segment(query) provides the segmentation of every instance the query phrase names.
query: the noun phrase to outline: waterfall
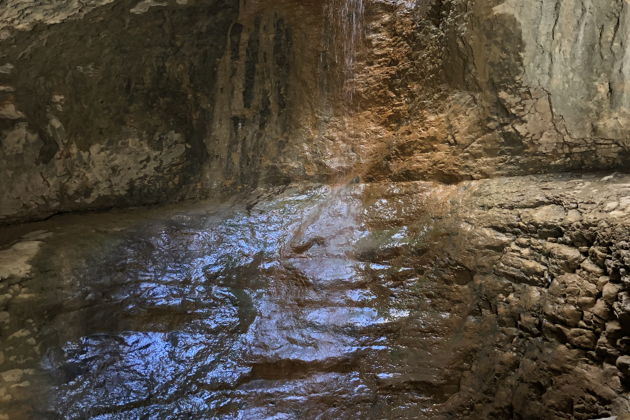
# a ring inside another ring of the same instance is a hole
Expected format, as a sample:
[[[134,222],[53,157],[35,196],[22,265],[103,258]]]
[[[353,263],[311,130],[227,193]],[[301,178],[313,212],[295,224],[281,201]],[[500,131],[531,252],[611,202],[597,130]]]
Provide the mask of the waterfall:
[[[364,26],[365,0],[330,0],[325,4],[327,22],[329,26],[324,28],[329,54],[332,54],[333,61],[341,73],[342,82],[341,86],[347,99],[352,100],[354,93],[354,83],[355,67],[358,55],[363,44],[364,34]]]

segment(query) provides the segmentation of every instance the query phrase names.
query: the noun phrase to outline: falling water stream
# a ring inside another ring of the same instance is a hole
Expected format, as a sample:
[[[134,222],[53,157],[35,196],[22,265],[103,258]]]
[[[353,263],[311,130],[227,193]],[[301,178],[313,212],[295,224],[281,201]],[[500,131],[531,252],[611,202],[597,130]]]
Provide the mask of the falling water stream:
[[[357,59],[363,44],[365,33],[365,5],[364,0],[329,0],[325,5],[325,16],[329,25],[324,30],[329,41],[327,47],[333,58],[334,63],[339,67],[342,79],[342,88],[347,101],[352,102],[355,92],[354,81]]]

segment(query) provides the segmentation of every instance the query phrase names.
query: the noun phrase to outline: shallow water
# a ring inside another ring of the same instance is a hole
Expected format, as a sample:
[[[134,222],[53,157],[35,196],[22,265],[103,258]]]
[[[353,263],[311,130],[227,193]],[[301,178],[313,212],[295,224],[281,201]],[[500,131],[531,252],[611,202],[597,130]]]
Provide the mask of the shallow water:
[[[57,217],[50,221],[2,231],[5,249],[19,237],[40,243],[28,278],[5,281],[2,291],[10,296],[2,323],[4,362],[0,361],[0,407],[14,418],[122,419],[135,418],[420,418],[437,414],[440,406],[458,388],[458,353],[465,333],[459,330],[468,308],[468,289],[453,282],[443,282],[435,270],[435,257],[426,251],[444,243],[443,235],[428,215],[412,214],[423,192],[417,189],[402,193],[383,187],[354,186],[335,188],[316,186],[259,192],[257,198],[236,199],[231,202],[173,206],[157,209]],[[370,198],[390,195],[388,200]]]

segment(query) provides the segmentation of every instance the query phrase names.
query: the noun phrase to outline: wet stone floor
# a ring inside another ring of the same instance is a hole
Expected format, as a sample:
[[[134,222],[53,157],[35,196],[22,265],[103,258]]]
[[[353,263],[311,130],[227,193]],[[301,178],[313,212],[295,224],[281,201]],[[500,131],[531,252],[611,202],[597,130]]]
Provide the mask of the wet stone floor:
[[[263,191],[225,203],[200,203],[148,209],[59,216],[45,222],[0,229],[0,414],[0,419],[162,419],[213,418],[238,419],[365,418],[420,418],[430,415],[458,387],[453,359],[459,344],[457,326],[466,312],[468,296],[457,284],[432,281],[431,274],[417,270],[417,248],[430,246],[441,234],[420,218],[408,216],[410,205],[403,200],[382,200],[383,191],[369,193],[362,184],[339,188],[307,186]]]

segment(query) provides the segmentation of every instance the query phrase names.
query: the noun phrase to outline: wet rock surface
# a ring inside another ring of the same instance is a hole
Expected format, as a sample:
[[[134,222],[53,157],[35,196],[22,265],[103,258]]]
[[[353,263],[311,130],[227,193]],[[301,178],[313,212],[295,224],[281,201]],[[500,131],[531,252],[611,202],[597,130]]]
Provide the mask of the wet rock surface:
[[[368,1],[224,0],[99,0],[46,3],[10,0],[0,13],[0,174],[6,181],[0,185],[0,224],[40,219],[59,212],[136,205],[214,196],[222,192],[301,181],[330,183],[353,173],[367,181],[434,181],[453,183],[464,180],[565,171],[625,170],[630,162],[628,136],[626,42],[630,21],[624,0],[599,3],[583,0],[536,0],[531,6],[508,0],[372,0]]]
[[[56,217],[48,222],[0,227],[0,420],[18,418],[564,418],[589,419],[628,414],[630,374],[630,177],[622,174],[530,175],[568,171],[627,170],[629,165],[627,36],[630,30],[626,1],[538,0],[527,3],[509,0],[330,0],[96,0],[53,2],[6,0],[0,16],[0,224],[45,219],[53,214],[214,197],[216,201],[159,208]]]
[[[208,203],[93,215],[60,216],[49,221],[3,229],[0,256],[16,262],[1,273],[0,325],[4,345],[0,359],[0,392],[2,411],[12,418],[175,418],[198,417],[241,418],[595,418],[628,413],[628,248],[630,178],[626,176],[566,176],[528,177],[468,182],[453,187],[424,182],[363,184],[337,187],[307,186],[268,190],[224,204]]]
[[[58,212],[166,202],[194,195],[201,166],[207,155],[204,138],[212,106],[217,64],[225,52],[229,28],[238,15],[238,1],[180,2],[133,11],[140,1],[65,2],[49,3],[10,1],[0,13],[0,30],[7,36],[1,37],[0,75],[0,174],[4,181],[0,186],[0,223],[46,218]]]

